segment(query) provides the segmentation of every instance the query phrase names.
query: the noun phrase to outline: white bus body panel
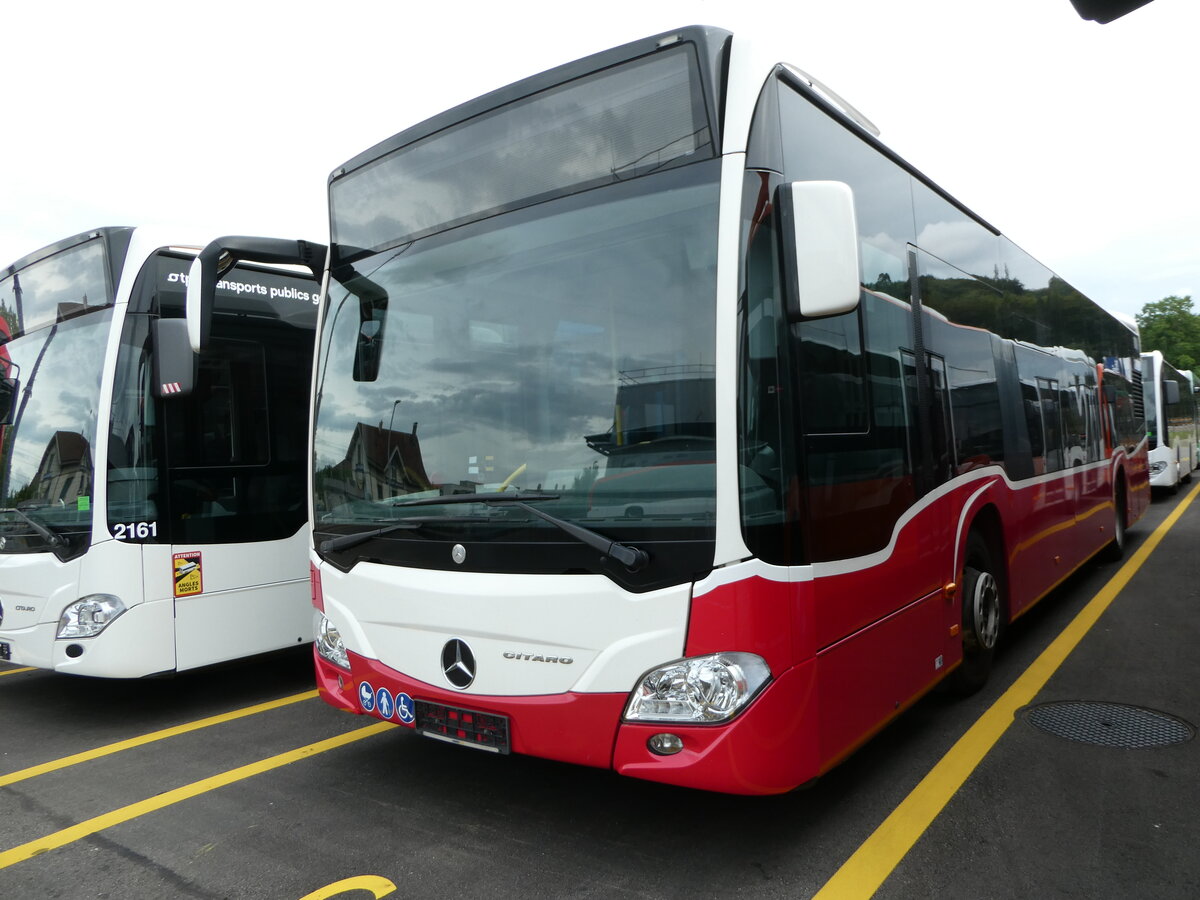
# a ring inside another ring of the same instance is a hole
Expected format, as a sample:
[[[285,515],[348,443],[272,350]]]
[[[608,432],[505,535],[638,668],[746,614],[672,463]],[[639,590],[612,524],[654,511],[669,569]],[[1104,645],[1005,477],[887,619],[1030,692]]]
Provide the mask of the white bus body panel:
[[[1178,450],[1173,447],[1160,445],[1148,451],[1148,461],[1151,473],[1150,483],[1153,488],[1170,488],[1178,485],[1181,478],[1181,469]],[[1160,471],[1155,472],[1155,463],[1161,463],[1163,467]]]
[[[312,607],[306,561],[308,540],[306,527],[287,539],[250,544],[146,546],[146,575],[147,597],[173,598],[173,553],[200,552],[203,593],[174,598],[176,668],[182,670],[294,646],[312,640]]]
[[[146,601],[126,611],[95,638],[53,641],[54,663],[52,668],[59,672],[82,675],[93,675],[114,678],[137,678],[174,670],[174,625],[171,604],[160,601]],[[66,651],[73,643],[83,647],[85,652],[75,659],[68,657]],[[50,630],[50,638],[54,636],[53,625]]]
[[[640,594],[628,593],[601,575],[506,575],[405,569],[361,562],[347,575],[327,565],[321,569],[325,614],[340,631],[348,650],[399,669],[407,676],[447,689],[441,658],[444,645],[455,637],[467,642],[474,653],[478,670],[474,681],[464,692],[469,694],[525,696],[574,692],[627,692],[649,668],[682,656],[690,597],[690,584]]]
[[[80,559],[62,563],[51,552],[31,554],[12,554],[0,556],[0,599],[4,609],[3,621],[0,625],[0,642],[10,643],[13,664],[52,668],[53,642],[59,617],[63,608],[78,598]]]
[[[52,553],[0,556],[0,578],[6,586],[3,592],[5,615],[0,640],[12,645],[12,662],[69,673],[113,677],[139,677],[175,669],[174,618],[170,603],[147,603],[143,601],[142,546],[107,540],[92,546],[84,556],[62,564]],[[64,608],[82,597],[100,592],[118,597],[127,609],[95,637],[56,640],[58,622]],[[75,645],[84,652],[73,658],[67,655],[67,648]]]

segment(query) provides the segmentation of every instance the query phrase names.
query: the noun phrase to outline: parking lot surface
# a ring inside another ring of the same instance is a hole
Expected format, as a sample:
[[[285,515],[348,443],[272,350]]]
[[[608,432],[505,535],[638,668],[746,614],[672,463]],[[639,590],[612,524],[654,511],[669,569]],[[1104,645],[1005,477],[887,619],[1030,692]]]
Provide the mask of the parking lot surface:
[[[983,897],[1192,898],[1200,896],[1200,746],[1193,726],[1200,718],[1200,513],[1199,486],[1158,500],[1134,530],[1123,562],[1089,565],[1011,627],[988,686],[965,700],[935,691],[827,776],[803,790],[767,799],[705,794],[520,756],[497,757],[426,740],[403,728],[335,711],[316,698],[308,649],[163,679],[102,682],[0,664],[0,898],[41,898],[580,897]]]

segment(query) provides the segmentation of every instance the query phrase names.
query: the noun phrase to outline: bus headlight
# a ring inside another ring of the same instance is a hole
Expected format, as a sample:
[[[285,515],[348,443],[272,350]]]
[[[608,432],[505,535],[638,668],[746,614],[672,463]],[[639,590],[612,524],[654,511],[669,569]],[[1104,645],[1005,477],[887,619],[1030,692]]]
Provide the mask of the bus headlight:
[[[93,637],[99,634],[127,609],[124,604],[117,596],[109,594],[90,594],[66,606],[60,616],[56,638],[63,639]]]
[[[318,654],[324,659],[342,668],[349,670],[350,665],[346,648],[339,632],[329,619],[318,611],[315,615],[315,646]]]
[[[658,667],[645,674],[631,696],[625,712],[626,721],[713,723],[728,720],[747,704],[770,678],[770,671],[765,661],[757,655],[743,652],[727,652],[681,660]]]
[[[1168,464],[1164,461],[1152,461],[1149,466],[1149,471],[1152,476],[1160,474],[1166,470]]]

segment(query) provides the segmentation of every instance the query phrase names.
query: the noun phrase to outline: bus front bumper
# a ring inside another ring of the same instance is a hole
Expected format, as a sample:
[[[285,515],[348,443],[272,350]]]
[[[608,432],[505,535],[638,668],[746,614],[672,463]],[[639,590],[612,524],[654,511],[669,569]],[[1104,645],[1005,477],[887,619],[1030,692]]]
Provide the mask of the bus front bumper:
[[[495,717],[502,719],[506,738],[503,748],[478,740],[483,749],[511,752],[595,767],[611,768],[623,775],[664,783],[734,794],[772,794],[790,790],[819,775],[811,662],[790,669],[767,686],[739,716],[721,725],[687,725],[623,722],[627,693],[571,693],[537,696],[488,696],[454,692],[412,679],[376,661],[350,653],[350,671],[326,661],[313,650],[319,695],[332,706],[357,714],[364,714],[440,736],[420,718],[422,709],[435,710],[443,733],[446,713],[468,724],[457,736],[452,733],[443,738],[455,743],[473,743],[476,739],[468,732],[474,718]],[[683,749],[668,756],[650,750],[650,739],[665,732],[678,737]]]

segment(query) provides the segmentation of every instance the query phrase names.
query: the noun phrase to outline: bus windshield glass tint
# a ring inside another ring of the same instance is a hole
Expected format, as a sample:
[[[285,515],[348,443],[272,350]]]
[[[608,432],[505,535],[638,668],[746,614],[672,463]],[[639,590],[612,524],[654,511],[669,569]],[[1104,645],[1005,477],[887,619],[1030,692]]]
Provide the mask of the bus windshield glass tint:
[[[103,240],[94,239],[34,263],[0,281],[0,317],[4,318],[3,332],[14,337],[90,309],[108,306],[112,302],[110,282],[107,273],[107,260]]]
[[[574,191],[617,182],[714,156],[692,45],[685,44],[536,93],[404,146],[332,182],[330,196],[335,261],[349,262],[363,252],[393,246],[405,240]]]

